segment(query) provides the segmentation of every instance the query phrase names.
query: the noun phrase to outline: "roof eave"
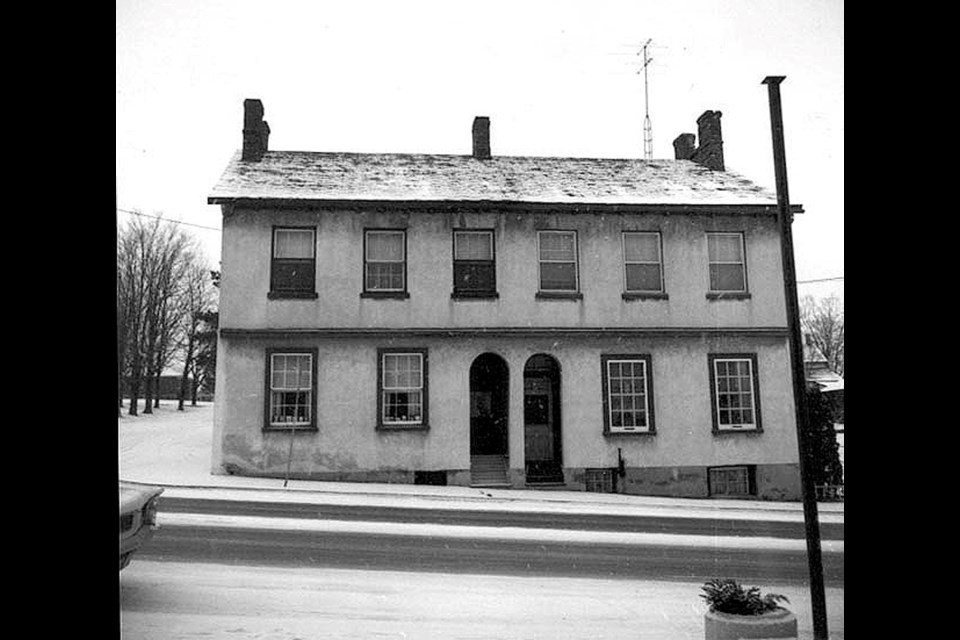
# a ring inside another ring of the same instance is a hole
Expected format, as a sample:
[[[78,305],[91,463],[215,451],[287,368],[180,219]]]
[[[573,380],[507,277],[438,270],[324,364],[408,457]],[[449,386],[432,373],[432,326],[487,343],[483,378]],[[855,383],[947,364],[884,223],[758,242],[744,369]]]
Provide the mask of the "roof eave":
[[[673,214],[729,214],[742,213],[760,215],[778,213],[778,205],[774,203],[767,204],[695,203],[643,203],[551,202],[508,200],[382,200],[248,197],[208,196],[207,203],[211,205],[229,205],[255,208],[340,209],[363,208],[417,209],[426,210],[471,209],[536,210],[564,211],[586,213],[650,213]],[[804,213],[803,205],[791,204],[790,209],[793,214]]]

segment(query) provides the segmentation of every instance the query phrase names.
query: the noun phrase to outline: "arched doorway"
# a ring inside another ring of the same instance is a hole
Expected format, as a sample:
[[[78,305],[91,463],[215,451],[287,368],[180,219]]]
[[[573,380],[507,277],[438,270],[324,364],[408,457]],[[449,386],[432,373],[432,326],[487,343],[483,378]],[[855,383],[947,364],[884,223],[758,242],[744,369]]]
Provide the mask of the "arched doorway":
[[[509,369],[502,357],[492,353],[484,353],[476,358],[470,367],[470,429],[471,485],[476,486],[501,486],[509,484],[507,473],[508,438]]]
[[[527,483],[552,483],[563,482],[562,459],[560,376],[560,366],[552,356],[544,354],[536,354],[528,359],[524,369],[524,416],[525,470]]]

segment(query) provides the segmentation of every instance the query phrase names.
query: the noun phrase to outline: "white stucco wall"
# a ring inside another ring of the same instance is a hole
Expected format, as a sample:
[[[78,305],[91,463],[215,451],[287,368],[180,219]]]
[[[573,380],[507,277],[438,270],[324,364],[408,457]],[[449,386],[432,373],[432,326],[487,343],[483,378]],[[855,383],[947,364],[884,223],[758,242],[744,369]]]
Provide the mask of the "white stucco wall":
[[[785,327],[786,321],[777,227],[773,216],[635,215],[476,213],[454,215],[434,213],[271,211],[236,210],[224,219],[220,321],[223,328],[410,327]],[[268,300],[272,226],[313,226],[317,232],[317,300]],[[498,300],[452,300],[452,230],[456,228],[491,228],[495,230]],[[407,228],[408,300],[363,299],[363,232],[365,228]],[[540,228],[578,231],[581,301],[536,299],[538,284],[537,233]],[[663,265],[667,300],[623,301],[622,230],[660,230],[663,241]],[[741,231],[745,233],[747,278],[750,300],[707,301],[708,283],[706,231]]]
[[[215,427],[224,453],[214,463],[231,463],[261,472],[284,472],[291,435],[263,430],[267,347],[318,348],[318,430],[294,435],[293,472],[312,473],[405,470],[466,470],[470,467],[469,370],[476,356],[488,352],[499,354],[509,365],[509,404],[508,427],[510,468],[524,469],[523,372],[527,360],[536,353],[550,353],[561,366],[561,392],[563,467],[616,467],[618,447],[629,467],[697,466],[795,463],[797,455],[787,344],[785,338],[652,338],[621,340],[613,338],[567,339],[475,338],[471,339],[382,337],[270,342],[232,338],[223,341]],[[377,349],[381,347],[419,347],[428,349],[429,430],[408,432],[377,430]],[[603,405],[600,356],[607,353],[647,353],[651,354],[656,435],[603,435]],[[708,367],[708,353],[757,353],[762,433],[713,434]]]

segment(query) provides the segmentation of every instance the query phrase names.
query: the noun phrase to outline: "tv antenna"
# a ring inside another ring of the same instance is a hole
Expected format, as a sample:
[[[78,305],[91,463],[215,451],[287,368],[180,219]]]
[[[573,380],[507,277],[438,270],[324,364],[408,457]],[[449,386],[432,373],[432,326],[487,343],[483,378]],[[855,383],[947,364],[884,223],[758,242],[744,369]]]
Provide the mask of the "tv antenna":
[[[642,69],[636,73],[643,72],[644,78],[645,114],[644,123],[644,160],[652,160],[652,139],[652,127],[649,115],[649,96],[647,70],[649,65],[652,61],[647,52],[652,39],[648,39],[644,45],[642,52],[638,52],[637,56],[642,54],[644,59]]]

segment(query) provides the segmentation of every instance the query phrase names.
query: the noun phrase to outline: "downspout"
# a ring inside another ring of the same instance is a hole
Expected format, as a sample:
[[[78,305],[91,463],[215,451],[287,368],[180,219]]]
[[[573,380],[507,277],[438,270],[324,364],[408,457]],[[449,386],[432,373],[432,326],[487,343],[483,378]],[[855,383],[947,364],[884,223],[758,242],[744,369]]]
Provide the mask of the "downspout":
[[[805,377],[792,234],[792,215],[790,208],[786,168],[784,138],[779,86],[785,76],[768,76],[761,82],[768,86],[775,171],[778,218],[781,236],[781,249],[790,342],[790,346],[802,493],[810,583],[812,612],[815,640],[828,640],[827,621],[817,501],[809,457]]]

